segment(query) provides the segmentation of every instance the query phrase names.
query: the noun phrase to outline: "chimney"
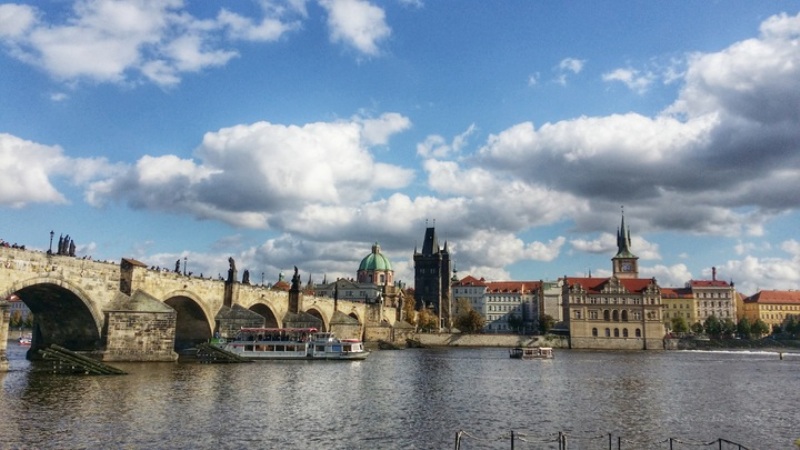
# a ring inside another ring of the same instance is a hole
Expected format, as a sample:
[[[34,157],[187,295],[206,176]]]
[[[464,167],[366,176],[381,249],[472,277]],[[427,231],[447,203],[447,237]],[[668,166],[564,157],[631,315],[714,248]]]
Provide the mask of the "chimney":
[[[712,281],[716,281],[716,267],[712,267]]]

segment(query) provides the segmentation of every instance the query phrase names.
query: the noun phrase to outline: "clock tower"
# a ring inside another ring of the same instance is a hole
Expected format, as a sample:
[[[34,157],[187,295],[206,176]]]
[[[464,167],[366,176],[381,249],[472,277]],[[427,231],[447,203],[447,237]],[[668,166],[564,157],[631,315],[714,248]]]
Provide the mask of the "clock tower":
[[[612,259],[613,271],[614,277],[622,279],[638,278],[638,257],[633,254],[630,250],[630,230],[625,227],[624,213],[622,213],[621,225],[617,233],[617,245],[618,249],[617,253]]]

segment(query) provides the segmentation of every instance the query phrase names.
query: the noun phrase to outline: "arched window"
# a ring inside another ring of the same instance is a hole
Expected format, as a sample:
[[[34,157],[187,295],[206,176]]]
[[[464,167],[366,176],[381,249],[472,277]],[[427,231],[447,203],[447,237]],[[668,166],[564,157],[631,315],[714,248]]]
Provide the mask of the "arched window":
[[[605,335],[606,337],[610,337],[610,330],[611,329],[607,328],[605,330]]]
[[[603,313],[603,318],[605,321],[609,321],[610,319],[610,314],[609,310],[604,310]]]
[[[620,329],[616,328],[614,330],[614,337],[619,337],[619,330]]]
[[[594,337],[598,337],[598,330],[597,328],[593,328],[592,331],[592,336]]]
[[[624,328],[623,331],[623,337],[627,338],[628,337],[629,337],[628,329],[626,328]]]
[[[619,311],[617,310],[613,310],[613,315],[612,313],[613,321],[619,321]]]
[[[641,336],[641,329],[637,328],[635,331],[635,336],[638,338],[642,337]]]
[[[621,314],[622,321],[627,321],[629,320],[628,316],[628,312],[627,310],[623,310]]]

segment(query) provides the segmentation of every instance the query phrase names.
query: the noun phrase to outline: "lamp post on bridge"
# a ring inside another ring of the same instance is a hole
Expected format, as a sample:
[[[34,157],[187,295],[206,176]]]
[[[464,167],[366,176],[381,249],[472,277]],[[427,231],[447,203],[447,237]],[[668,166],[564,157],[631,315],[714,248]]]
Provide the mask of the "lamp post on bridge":
[[[50,242],[49,247],[48,254],[52,254],[52,244],[54,235],[54,231],[51,230],[50,235]]]
[[[264,272],[262,272],[261,275],[261,285],[263,288],[264,284]]]
[[[185,277],[187,274],[187,261],[188,259],[185,255],[184,260],[184,268],[183,273]]]

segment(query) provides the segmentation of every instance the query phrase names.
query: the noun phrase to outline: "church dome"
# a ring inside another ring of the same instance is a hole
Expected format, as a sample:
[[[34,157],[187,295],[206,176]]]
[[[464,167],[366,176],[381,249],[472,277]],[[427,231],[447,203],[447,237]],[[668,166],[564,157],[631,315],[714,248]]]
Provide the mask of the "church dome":
[[[392,271],[391,263],[388,258],[381,254],[380,247],[377,242],[372,247],[372,252],[364,258],[362,260],[359,267],[359,272],[364,271]]]

